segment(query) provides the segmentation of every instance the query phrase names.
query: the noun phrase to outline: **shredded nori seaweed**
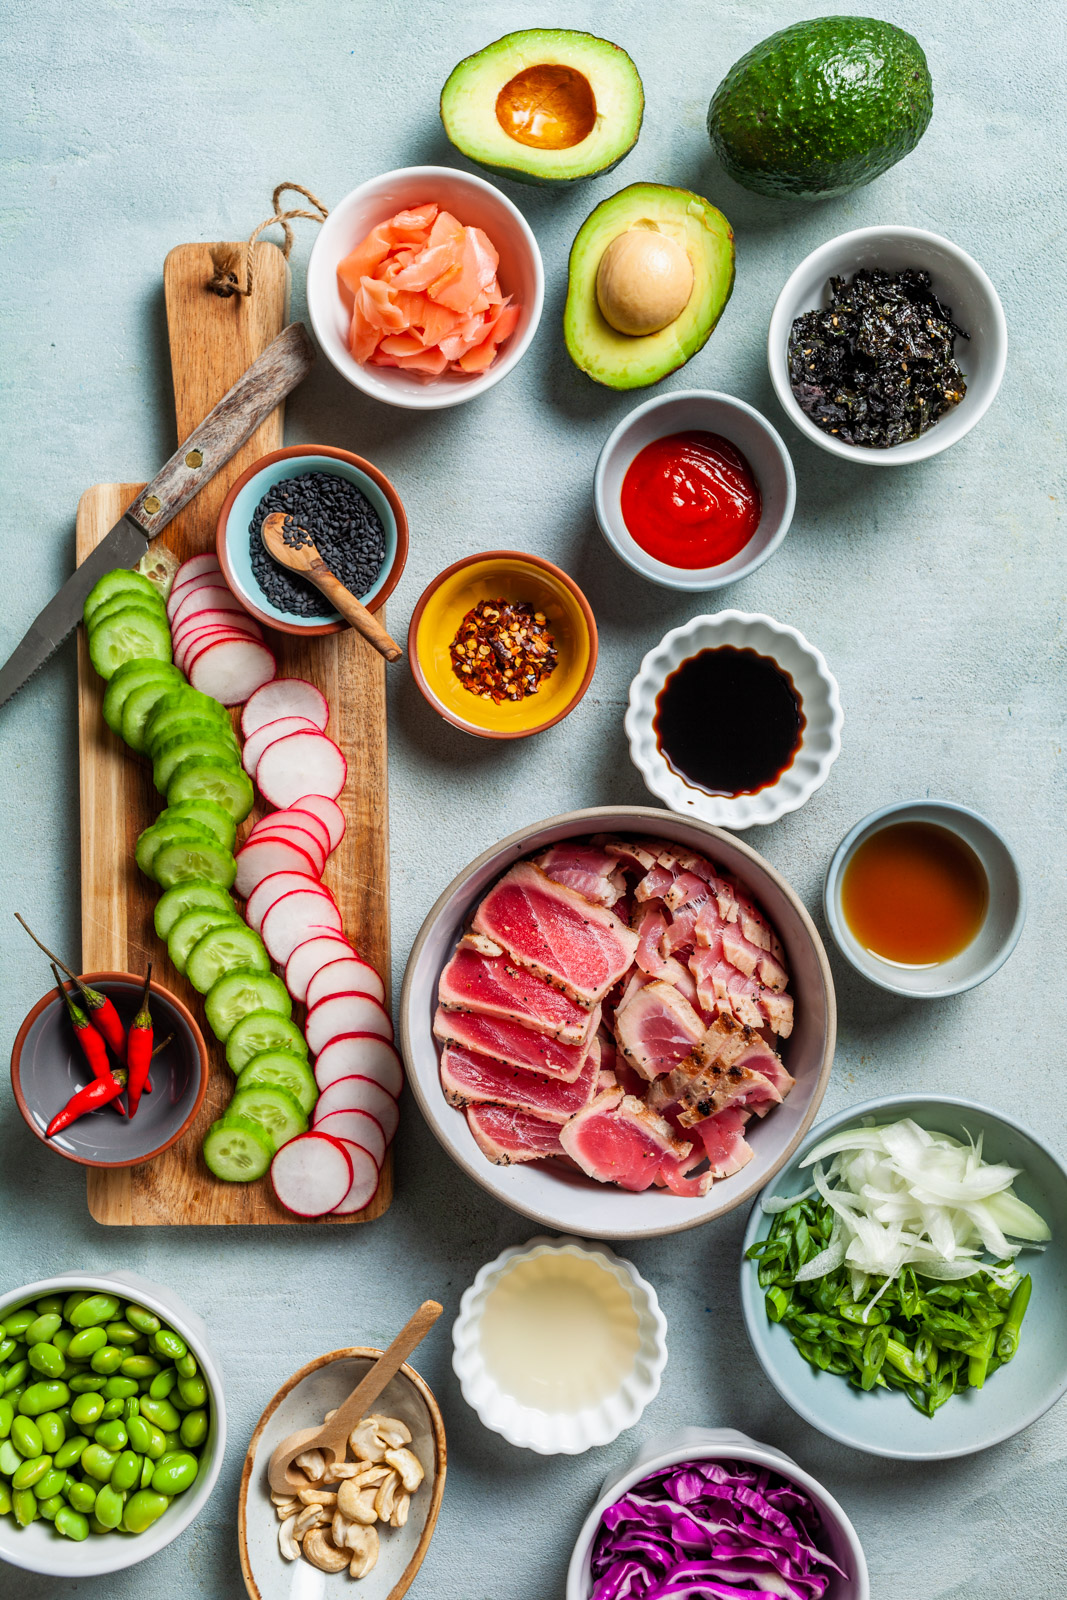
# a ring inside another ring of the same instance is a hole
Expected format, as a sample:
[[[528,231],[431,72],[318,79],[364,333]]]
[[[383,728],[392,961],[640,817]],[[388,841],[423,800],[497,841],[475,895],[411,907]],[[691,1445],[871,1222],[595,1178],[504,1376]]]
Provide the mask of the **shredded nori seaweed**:
[[[790,384],[800,406],[818,427],[852,445],[880,448],[917,438],[959,402],[966,392],[966,380],[954,357],[955,337],[969,337],[933,293],[928,272],[908,268],[895,274],[876,268],[858,270],[849,284],[841,277],[830,278],[831,303],[828,309],[804,313],[793,322],[788,351]]]

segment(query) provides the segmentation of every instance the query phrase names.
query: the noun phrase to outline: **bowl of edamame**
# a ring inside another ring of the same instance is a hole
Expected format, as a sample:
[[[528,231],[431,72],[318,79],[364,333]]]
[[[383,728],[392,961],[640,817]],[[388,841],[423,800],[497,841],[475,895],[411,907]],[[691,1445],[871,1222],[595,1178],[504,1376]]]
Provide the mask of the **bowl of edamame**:
[[[30,1571],[67,1578],[104,1575],[137,1564],[169,1544],[195,1519],[211,1493],[222,1464],[226,1433],[221,1377],[209,1349],[206,1325],[170,1291],[129,1272],[99,1274],[67,1273],[0,1295],[0,1560]]]

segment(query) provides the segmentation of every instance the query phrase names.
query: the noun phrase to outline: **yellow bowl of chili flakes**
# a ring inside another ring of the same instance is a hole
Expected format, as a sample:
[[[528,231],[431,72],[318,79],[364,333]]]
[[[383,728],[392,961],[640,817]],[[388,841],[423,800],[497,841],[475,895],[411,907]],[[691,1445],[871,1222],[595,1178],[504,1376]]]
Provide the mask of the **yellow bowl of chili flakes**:
[[[412,615],[408,637],[408,654],[414,678],[425,699],[445,720],[477,736],[498,739],[522,738],[542,731],[564,718],[583,697],[594,673],[598,648],[597,624],[585,595],[565,572],[544,558],[513,551],[493,551],[464,558],[442,571],[423,592]]]

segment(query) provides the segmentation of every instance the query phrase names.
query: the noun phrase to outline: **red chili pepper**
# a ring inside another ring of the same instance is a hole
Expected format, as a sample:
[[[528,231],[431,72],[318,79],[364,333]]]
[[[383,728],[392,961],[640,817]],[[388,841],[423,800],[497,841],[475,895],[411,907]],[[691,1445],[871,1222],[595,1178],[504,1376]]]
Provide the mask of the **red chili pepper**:
[[[130,1027],[127,1048],[127,1059],[129,1071],[128,1094],[129,1114],[131,1118],[135,1115],[142,1091],[146,1083],[153,1051],[153,1025],[148,1002],[152,968],[149,964],[140,1007]]]
[[[98,1078],[75,1093],[62,1110],[52,1119],[46,1130],[46,1137],[50,1138],[87,1113],[115,1101],[125,1087],[126,1073],[122,1068],[112,1075],[109,1071],[108,1078]]]
[[[78,988],[94,1026],[104,1038],[120,1062],[124,1062],[126,1058],[126,1032],[113,1002],[103,993],[84,984],[76,974],[39,940],[22,917],[16,912],[16,918],[36,944],[62,969]]]
[[[64,1003],[84,1055],[96,1079],[106,1084],[111,1082],[113,1075],[104,1041],[84,1012],[73,999],[62,983],[57,967],[52,962],[52,970],[55,978],[57,991]],[[119,1105],[120,1114],[125,1115],[125,1109]]]

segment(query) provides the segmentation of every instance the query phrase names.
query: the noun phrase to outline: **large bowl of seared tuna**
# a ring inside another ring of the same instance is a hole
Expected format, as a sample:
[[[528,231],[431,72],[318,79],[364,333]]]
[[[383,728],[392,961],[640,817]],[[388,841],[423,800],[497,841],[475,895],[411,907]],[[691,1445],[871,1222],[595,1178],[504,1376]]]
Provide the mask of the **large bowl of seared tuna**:
[[[814,924],[794,890],[758,852],[723,830],[655,808],[621,806],[577,811],[526,827],[481,854],[445,889],[425,919],[408,961],[400,1007],[401,1043],[413,1092],[435,1136],[467,1174],[504,1203],[550,1229],[603,1238],[634,1239],[681,1231],[723,1215],[755,1195],[790,1157],[817,1114],[829,1077],[836,1035],[836,1003],[826,953]]]

